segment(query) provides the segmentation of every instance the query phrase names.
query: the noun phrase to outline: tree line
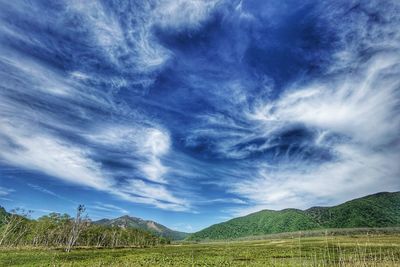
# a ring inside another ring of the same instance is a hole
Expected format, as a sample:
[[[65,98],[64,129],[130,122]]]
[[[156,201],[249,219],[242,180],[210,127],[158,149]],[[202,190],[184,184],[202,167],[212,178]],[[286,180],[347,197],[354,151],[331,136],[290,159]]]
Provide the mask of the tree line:
[[[118,227],[93,224],[86,214],[84,205],[78,205],[76,216],[72,218],[69,214],[51,213],[41,217],[36,220],[29,219],[29,212],[25,212],[17,209],[9,213],[3,212],[0,216],[0,247],[17,247],[26,246],[41,247],[62,248],[68,252],[74,247],[102,247],[106,248],[129,247],[147,247],[170,243],[168,239],[156,236],[150,233],[140,229]]]

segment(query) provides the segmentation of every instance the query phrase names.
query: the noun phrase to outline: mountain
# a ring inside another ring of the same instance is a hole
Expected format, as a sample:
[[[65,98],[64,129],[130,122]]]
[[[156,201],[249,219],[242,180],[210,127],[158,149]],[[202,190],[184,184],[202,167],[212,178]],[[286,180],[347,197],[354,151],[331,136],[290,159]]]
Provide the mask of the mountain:
[[[101,219],[92,223],[101,225],[110,226],[116,226],[124,228],[133,228],[145,230],[162,237],[168,238],[172,240],[181,240],[186,238],[189,234],[187,233],[176,231],[170,229],[165,226],[153,221],[149,220],[142,220],[144,219],[128,216],[128,215],[113,219]]]
[[[333,228],[379,227],[393,227],[400,226],[400,192],[389,193],[383,192],[352,200],[336,206],[330,207],[313,207],[306,210],[290,209],[286,209],[278,211],[268,210],[264,210],[214,225],[188,236],[188,240],[218,240],[277,233],[298,231],[303,230],[311,230]]]

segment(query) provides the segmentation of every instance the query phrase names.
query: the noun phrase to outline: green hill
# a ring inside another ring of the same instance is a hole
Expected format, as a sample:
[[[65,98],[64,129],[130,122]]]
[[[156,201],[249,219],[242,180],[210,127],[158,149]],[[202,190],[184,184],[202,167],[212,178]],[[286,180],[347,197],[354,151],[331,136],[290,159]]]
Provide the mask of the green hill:
[[[289,209],[285,209],[280,211],[264,210],[218,224],[213,225],[189,236],[187,240],[219,240],[277,233],[331,228],[381,227],[391,227],[400,226],[400,192],[390,193],[385,192],[367,196],[362,198],[352,200],[336,206],[330,207],[313,207],[307,210]]]
[[[171,239],[172,240],[181,240],[186,238],[190,234],[186,233],[172,230],[156,222],[148,220],[142,220],[144,219],[128,216],[128,215],[113,219],[105,219],[99,220],[94,222],[94,224],[109,226],[117,226],[123,228],[132,228],[145,230],[159,236]]]

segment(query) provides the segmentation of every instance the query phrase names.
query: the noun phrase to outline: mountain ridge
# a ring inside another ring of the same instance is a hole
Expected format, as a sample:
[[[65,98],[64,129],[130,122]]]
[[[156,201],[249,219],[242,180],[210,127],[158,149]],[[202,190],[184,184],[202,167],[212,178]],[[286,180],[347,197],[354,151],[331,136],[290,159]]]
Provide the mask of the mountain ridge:
[[[103,219],[92,222],[95,224],[110,226],[115,226],[125,228],[133,228],[145,230],[150,232],[158,236],[164,237],[173,240],[181,240],[186,238],[189,234],[187,233],[173,230],[163,225],[151,220],[144,220],[144,219],[127,215],[125,215],[120,217],[112,219]]]
[[[315,206],[304,210],[289,208],[278,210],[270,210],[266,209],[240,217],[234,218],[225,222],[215,224],[202,230],[192,234],[186,239],[191,240],[216,240],[231,239],[252,236],[306,230],[313,230],[333,228],[381,227],[400,226],[400,192],[381,192],[347,201],[339,205],[327,207]]]

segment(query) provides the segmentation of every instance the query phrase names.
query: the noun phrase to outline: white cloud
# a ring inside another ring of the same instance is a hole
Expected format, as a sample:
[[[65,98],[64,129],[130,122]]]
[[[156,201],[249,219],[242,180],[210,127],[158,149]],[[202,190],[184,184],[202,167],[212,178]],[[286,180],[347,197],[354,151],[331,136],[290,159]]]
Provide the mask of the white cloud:
[[[102,168],[100,164],[90,159],[90,151],[73,145],[48,134],[37,132],[32,127],[29,136],[21,130],[7,123],[3,120],[1,126],[1,132],[12,144],[12,148],[9,143],[4,142],[0,143],[0,157],[9,164],[27,169],[38,171],[74,184],[81,185],[98,190],[107,192],[131,202],[147,204],[163,209],[181,211],[185,211],[189,209],[188,203],[173,196],[164,186],[133,179],[129,180],[127,185],[121,186],[117,185],[112,175],[107,175]],[[160,136],[152,131],[148,136],[152,138],[144,146],[144,151],[152,151],[155,157],[166,152],[167,147],[159,143],[159,139],[153,139]],[[54,195],[51,191],[32,185],[33,188],[42,192]]]
[[[215,199],[211,199],[202,201],[198,201],[201,203],[206,204],[220,203],[233,204],[247,204],[247,202],[241,199],[237,198],[217,198]]]
[[[91,33],[97,44],[116,66],[123,68],[130,68],[142,72],[152,71],[161,66],[169,59],[171,53],[154,41],[154,37],[151,33],[151,28],[154,20],[157,16],[150,3],[144,2],[133,6],[126,6],[121,3],[120,8],[127,10],[131,8],[130,12],[124,12],[124,14],[114,14],[110,12],[99,2],[95,1],[88,3],[84,3],[81,1],[73,1],[69,3],[71,9],[83,15],[84,23],[88,26]],[[121,62],[122,57],[129,59]],[[125,23],[122,28],[121,24],[122,20]],[[125,15],[129,17],[121,17]]]
[[[8,188],[2,187],[0,187],[0,197],[8,196],[9,194],[15,191],[16,190]]]
[[[233,215],[243,215],[263,209],[306,208],[315,205],[337,204],[350,199],[381,191],[400,191],[399,175],[400,149],[400,114],[400,64],[399,48],[400,32],[398,27],[399,15],[395,10],[396,2],[390,1],[383,7],[378,1],[367,4],[362,4],[362,11],[354,11],[351,16],[346,16],[344,24],[342,14],[347,7],[338,7],[338,3],[327,3],[322,5],[322,10],[331,10],[323,15],[333,27],[338,39],[335,45],[338,49],[333,55],[332,63],[325,75],[315,79],[305,85],[293,84],[278,99],[269,101],[259,100],[249,112],[245,111],[246,117],[249,123],[254,123],[255,134],[267,140],[266,145],[276,132],[300,125],[305,128],[315,130],[316,134],[310,145],[326,149],[331,153],[332,159],[316,163],[308,161],[304,158],[291,160],[285,159],[275,164],[259,163],[255,168],[254,176],[250,179],[248,173],[238,171],[238,175],[242,177],[229,186],[228,191],[248,200],[252,206],[234,208],[230,210]],[[372,21],[368,14],[376,11],[380,21]],[[333,141],[331,136],[337,136]]]
[[[27,185],[33,189],[42,193],[47,194],[62,200],[70,202],[75,204],[79,204],[78,203],[70,199],[69,199],[57,194],[54,192],[45,188],[35,184],[28,183]]]
[[[315,164],[305,161],[296,161],[283,162],[276,166],[262,165],[258,167],[258,173],[255,179],[242,180],[233,184],[230,191],[248,199],[255,205],[251,208],[233,210],[238,216],[261,208],[278,209],[289,207],[306,208],[311,205],[320,204],[320,200],[336,203],[379,191],[391,191],[400,189],[398,179],[400,172],[399,162],[400,158],[400,145],[399,141],[400,119],[398,115],[400,100],[399,90],[400,86],[400,69],[398,63],[400,59],[397,53],[384,52],[375,54],[371,59],[359,66],[355,73],[335,75],[332,79],[318,80],[302,88],[293,88],[276,101],[260,105],[253,112],[248,114],[249,119],[262,126],[264,130],[263,137],[268,138],[273,131],[299,124],[320,131],[319,135],[315,140],[315,146],[329,148],[334,158],[329,161]],[[333,142],[325,138],[330,134],[342,136],[340,140]]]
[[[350,199],[381,191],[394,191],[399,190],[398,181],[398,174],[400,170],[397,163],[399,155],[393,151],[382,153],[375,153],[371,151],[360,151],[358,147],[345,145],[335,148],[341,153],[339,160],[322,164],[314,167],[297,162],[293,162],[283,166],[276,167],[268,166],[260,167],[257,178],[235,183],[232,187],[231,191],[249,200],[255,206],[243,208],[238,208],[233,211],[237,215],[242,215],[262,209],[307,208],[317,205],[325,205],[326,203],[337,204]]]
[[[114,212],[126,214],[129,213],[128,211],[122,208],[112,204],[110,204],[99,202],[97,202],[93,205],[87,207],[90,208],[101,211],[110,212]]]
[[[0,62],[7,69],[14,70],[12,74],[5,72],[1,73],[4,89],[0,93],[0,157],[6,164],[43,173],[70,183],[110,193],[132,202],[142,203],[173,210],[187,210],[189,206],[187,202],[178,199],[164,186],[170,182],[165,179],[170,169],[163,163],[163,158],[169,153],[171,142],[167,131],[156,126],[124,127],[119,128],[112,124],[107,131],[93,132],[93,125],[82,127],[74,124],[78,121],[93,122],[92,108],[113,111],[118,108],[109,95],[86,85],[87,82],[97,81],[104,78],[83,69],[69,70],[65,72],[36,57],[6,46],[1,46]],[[156,8],[148,2],[138,3],[129,7],[121,3],[120,8],[125,11],[118,15],[118,9],[109,9],[97,1],[83,4],[79,1],[70,1],[64,6],[63,13],[55,17],[37,16],[38,9],[28,3],[11,3],[6,5],[18,15],[32,16],[27,19],[39,27],[50,25],[52,30],[57,31],[60,25],[64,26],[73,20],[77,25],[75,29],[64,29],[70,33],[85,33],[88,42],[92,40],[93,49],[111,62],[119,71],[133,73],[145,73],[138,83],[150,85],[153,79],[146,74],[162,67],[172,54],[160,45],[153,34],[152,28],[157,24],[163,24],[169,27],[181,27],[183,18],[189,14],[192,25],[204,20],[211,6],[201,2],[182,2],[178,4],[174,1],[157,3]],[[106,171],[96,158],[98,151],[89,145],[100,143],[111,149],[125,148],[129,149],[130,159],[139,171],[125,177],[127,181],[133,180],[129,187],[141,196],[134,195],[119,187],[115,173]],[[11,39],[35,48],[62,54],[67,47],[57,47],[58,50],[51,51],[55,47],[34,34],[18,34],[19,27],[5,22],[0,28],[0,32]],[[111,77],[108,81],[112,89],[130,85],[123,77]],[[88,145],[83,145],[63,135],[73,134],[78,138],[85,136],[92,142]],[[55,196],[52,191],[34,186],[35,190]],[[65,116],[54,109],[66,105]],[[107,128],[107,122],[98,121],[99,128]],[[138,180],[138,178],[150,180],[159,185]],[[123,107],[123,112],[136,113],[128,108]],[[176,10],[181,9],[179,13],[173,14],[167,10]],[[157,196],[145,195],[146,192],[159,194]],[[23,11],[34,9],[32,14]],[[137,189],[139,182],[143,186]],[[182,15],[184,9],[186,15]]]
[[[126,186],[124,187],[123,191],[132,195],[147,199],[152,202],[158,207],[162,208],[165,207],[175,207],[175,209],[186,210],[189,208],[189,204],[186,200],[177,198],[170,193],[164,185],[155,184],[147,183],[141,180],[130,180]]]
[[[350,76],[339,76],[334,80],[319,82],[303,88],[297,88],[293,92],[289,92],[276,102],[268,104],[255,112],[256,116],[267,124],[277,122],[294,123],[296,122],[349,135],[359,141],[368,143],[376,141],[380,144],[393,137],[386,134],[395,134],[399,127],[400,118],[396,114],[396,106],[398,102],[398,93],[397,89],[400,84],[397,78],[399,57],[395,54],[376,55],[358,75],[354,74]]]
[[[52,191],[37,185],[28,183],[27,185],[32,188],[43,193],[48,194],[53,196],[58,197],[58,195]]]
[[[347,199],[356,192],[360,195],[380,190],[396,189],[398,175],[400,118],[399,113],[399,51],[398,15],[390,7],[394,2],[389,1],[383,9],[386,16],[381,18],[386,26],[374,26],[366,12],[346,17],[348,23],[334,23],[338,16],[333,6],[325,17],[337,27],[344,25],[348,28],[336,29],[342,34],[336,44],[341,50],[334,54],[334,63],[322,78],[300,87],[296,84],[278,99],[266,103],[262,100],[254,107],[250,101],[246,78],[217,83],[208,100],[224,112],[197,116],[199,126],[191,130],[186,140],[188,146],[196,146],[204,140],[216,142],[210,150],[224,158],[246,160],[251,153],[268,149],[269,143],[250,145],[243,149],[236,149],[237,145],[244,144],[257,138],[268,140],[285,127],[304,125],[319,132],[314,145],[329,149],[334,159],[318,165],[300,161],[284,162],[274,166],[251,163],[256,175],[252,176],[238,167],[230,166],[223,170],[210,170],[213,166],[200,163],[174,151],[174,158],[185,159],[167,165],[172,148],[169,131],[157,125],[120,125],[113,120],[121,114],[130,114],[121,120],[135,120],[139,116],[135,109],[113,101],[114,89],[123,87],[135,90],[130,82],[146,87],[154,82],[152,74],[163,68],[174,54],[158,43],[155,27],[177,31],[195,30],[206,22],[220,1],[186,0],[153,1],[146,1],[119,3],[119,7],[107,8],[99,2],[68,1],[65,13],[48,18],[22,12],[34,7],[25,3],[10,2],[6,5],[40,25],[64,26],[73,20],[79,32],[87,35],[85,40],[92,43],[93,47],[107,66],[135,76],[130,80],[123,75],[109,78],[82,69],[63,72],[10,47],[1,46],[0,63],[13,72],[1,72],[4,90],[0,91],[0,158],[8,164],[45,173],[71,183],[107,192],[128,201],[156,206],[163,209],[188,210],[191,204],[186,200],[178,198],[171,188],[174,181],[168,179],[173,176],[210,177],[216,173],[235,181],[232,185],[216,177],[215,182],[241,198],[213,199],[208,203],[234,202],[238,204],[251,203],[256,208],[306,207],[317,199],[330,199],[334,202]],[[108,173],[96,158],[96,149],[90,145],[102,145],[108,150],[124,151],[128,154],[127,161],[138,169],[120,181],[115,173]],[[17,26],[4,23],[0,28],[0,32],[7,38],[45,50],[54,48],[33,35],[19,34]],[[93,125],[82,127],[73,124],[83,121],[94,122],[93,110],[110,111],[113,122],[104,122],[105,117],[99,116],[96,130]],[[91,142],[86,146],[58,134],[59,129],[78,138],[84,136]],[[107,79],[106,92],[97,92],[98,87],[88,88],[85,83]],[[70,100],[67,108],[72,114],[56,116],[54,110]],[[247,44],[239,33],[241,54],[247,49]],[[251,18],[250,14],[244,13],[241,1],[236,8],[245,17]],[[330,135],[338,135],[342,140],[333,142],[328,140]],[[273,87],[267,77],[261,87]],[[381,10],[372,4],[364,8]],[[202,83],[201,75],[192,81]],[[68,121],[70,115],[78,118]],[[50,194],[48,190],[35,189]],[[162,107],[175,111],[174,107]],[[348,43],[349,37],[355,41]]]
[[[168,0],[167,1],[163,0],[157,6],[156,13],[157,15],[155,24],[156,23],[164,27],[170,28],[177,29],[197,28],[208,18],[210,14],[214,9],[221,1],[217,0],[209,0],[205,1],[201,0],[176,0],[172,1]]]
[[[27,78],[26,79],[30,81],[29,87],[43,93],[49,93],[54,95],[63,96],[69,96],[72,92],[72,88],[70,84],[64,80],[61,76],[26,56],[22,57],[17,53],[14,52],[7,49],[1,48],[2,54],[0,57],[0,63],[4,64],[8,69],[14,69],[13,73],[18,73],[17,77],[18,76],[22,76]],[[12,89],[14,91],[22,91],[25,89],[24,86],[15,86],[15,83]],[[15,79],[15,77],[9,76],[4,75],[3,78],[8,80],[9,79]],[[8,84],[4,84],[4,86],[8,87]]]
[[[213,9],[217,6],[220,1],[216,0],[203,1],[201,0],[162,0],[158,1],[144,1],[129,5],[120,2],[116,13],[111,12],[99,2],[95,1],[88,3],[80,1],[72,1],[68,3],[70,10],[77,12],[83,16],[84,25],[91,25],[88,29],[98,45],[114,64],[124,69],[129,69],[138,71],[142,73],[151,72],[160,68],[173,56],[172,52],[168,50],[158,43],[157,39],[152,30],[155,26],[177,30],[199,27],[209,16]],[[123,9],[126,12],[118,12]],[[152,83],[149,79],[147,82]],[[124,61],[120,60],[124,57]]]
[[[140,158],[134,164],[139,168],[145,179],[160,183],[168,183],[164,178],[168,171],[168,167],[162,163],[162,157],[166,155],[169,152],[171,144],[170,137],[167,131],[153,127],[145,127],[140,125],[130,126],[109,125],[108,127],[101,127],[106,129],[102,130],[98,133],[85,136],[93,142],[99,143],[115,147],[118,147]]]
[[[170,146],[170,139],[169,135],[165,132],[157,129],[149,129],[144,133],[146,137],[143,144],[140,148],[141,154],[148,158],[145,163],[139,165],[139,166],[145,175],[145,177],[152,181],[164,183],[166,182],[163,176],[168,172],[168,168],[161,163],[161,157],[169,152]]]
[[[10,164],[33,170],[40,171],[49,175],[58,177],[66,181],[91,187],[97,189],[103,190],[111,186],[112,182],[103,175],[101,171],[101,166],[97,163],[93,161],[88,157],[89,151],[80,148],[58,139],[50,135],[36,133],[32,135],[32,131],[26,131],[13,126],[7,123],[3,120],[0,125],[2,134],[6,136],[12,143],[14,147],[7,147],[7,144],[2,143],[2,148],[0,152],[0,156]]]

